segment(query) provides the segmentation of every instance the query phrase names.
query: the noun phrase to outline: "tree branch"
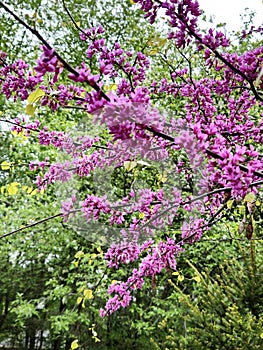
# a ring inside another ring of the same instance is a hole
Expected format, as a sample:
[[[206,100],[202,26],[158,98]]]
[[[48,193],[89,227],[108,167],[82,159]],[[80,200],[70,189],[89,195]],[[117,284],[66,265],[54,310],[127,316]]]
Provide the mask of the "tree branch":
[[[0,0],[0,6],[13,17],[22,25],[35,36],[49,49],[53,49],[50,45],[36,29],[32,28],[19,17],[12,11],[2,2]],[[66,70],[78,77],[79,73],[66,61],[60,56],[56,50],[54,50],[54,54],[63,65]],[[89,86],[90,86],[96,91],[100,93],[103,98],[107,101],[110,102],[110,98],[104,93],[96,83],[92,84],[92,85],[87,82]]]
[[[38,225],[44,222],[54,219],[54,218],[62,216],[62,213],[58,213],[60,214],[56,214],[44,219],[42,219],[38,221],[33,223],[20,228],[11,232],[9,232],[1,236],[0,235],[0,239],[10,236],[16,233],[21,231]]]

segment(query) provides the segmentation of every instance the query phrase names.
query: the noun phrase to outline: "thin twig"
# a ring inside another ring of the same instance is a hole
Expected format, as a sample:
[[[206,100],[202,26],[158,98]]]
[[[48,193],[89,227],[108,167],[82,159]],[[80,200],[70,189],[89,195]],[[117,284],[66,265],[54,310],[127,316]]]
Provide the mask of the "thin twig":
[[[86,34],[84,30],[81,30],[83,29],[79,27],[77,23],[74,19],[67,7],[64,0],[62,0],[63,6],[67,14],[70,18],[72,22],[77,30],[83,32],[81,33]]]
[[[1,236],[0,235],[0,239],[10,236],[16,233],[21,231],[38,225],[44,222],[54,219],[54,218],[62,216],[62,213],[58,213],[60,214],[56,214],[44,219],[42,219],[38,221],[33,223],[20,228],[13,231],[7,233]]]

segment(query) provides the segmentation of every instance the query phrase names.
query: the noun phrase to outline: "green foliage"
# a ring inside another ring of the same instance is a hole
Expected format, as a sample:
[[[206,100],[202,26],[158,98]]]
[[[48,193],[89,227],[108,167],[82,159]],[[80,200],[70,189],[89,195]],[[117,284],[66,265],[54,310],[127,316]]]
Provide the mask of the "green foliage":
[[[161,343],[163,347],[159,347],[160,341],[153,340],[157,350],[164,347],[170,350],[181,349],[261,349],[262,343],[263,309],[263,297],[262,274],[262,246],[257,253],[258,262],[254,260],[255,248],[254,243],[245,247],[237,247],[240,254],[239,259],[233,257],[228,260],[224,260],[218,267],[218,273],[213,274],[208,266],[200,271],[189,262],[190,270],[195,277],[192,291],[186,290],[184,285],[180,286],[169,280],[174,290],[168,299],[175,304],[177,320],[171,320],[168,315],[157,325],[165,333],[165,339]]]

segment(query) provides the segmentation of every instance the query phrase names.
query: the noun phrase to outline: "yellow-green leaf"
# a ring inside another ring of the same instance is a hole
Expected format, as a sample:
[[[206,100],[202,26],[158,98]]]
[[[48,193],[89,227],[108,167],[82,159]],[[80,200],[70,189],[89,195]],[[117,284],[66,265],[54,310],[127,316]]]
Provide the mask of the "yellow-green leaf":
[[[79,347],[78,342],[78,340],[74,340],[71,344],[71,350],[74,350],[78,348]]]
[[[152,56],[153,56],[157,54],[158,53],[158,49],[156,48],[152,50],[148,53]]]
[[[31,105],[36,102],[42,97],[46,94],[45,93],[42,89],[38,88],[36,90],[29,95],[27,100],[30,105],[31,103]]]
[[[124,168],[129,172],[137,166],[137,162],[133,161],[125,161],[124,164]]]
[[[37,189],[34,189],[30,194],[31,196],[32,194],[32,196],[37,194]]]
[[[88,300],[93,298],[93,294],[92,290],[88,289],[85,289],[84,291],[84,295],[85,299],[89,299]]]
[[[143,219],[145,217],[145,213],[141,212],[140,214],[139,212],[139,219]]]
[[[176,271],[171,274],[176,276],[180,274],[178,273],[180,272]]]
[[[234,200],[228,200],[227,203],[227,208],[230,209],[231,209],[233,204]]]
[[[102,248],[99,246],[97,247],[97,251],[101,254],[103,254]]]
[[[83,298],[82,297],[78,297],[77,300],[77,305],[79,305],[83,300]]]
[[[34,190],[33,189],[32,187],[28,187],[27,189],[27,193],[30,194],[32,194],[30,193]]]
[[[201,279],[199,275],[197,275],[192,278],[198,283],[200,283]]]
[[[31,116],[34,117],[35,109],[36,111],[36,106],[31,105],[33,104],[28,104],[26,107],[26,113]]]
[[[16,182],[9,184],[7,186],[7,191],[9,195],[15,195],[18,191],[18,183],[14,183]]]
[[[112,280],[111,284],[115,284],[119,282],[116,280]]]
[[[249,193],[245,196],[244,201],[247,202],[251,203],[255,201],[255,194],[251,192]]]
[[[181,282],[184,280],[184,276],[183,275],[179,275],[178,277],[178,281]]]
[[[115,84],[111,84],[109,85],[105,85],[104,87],[105,91],[113,91],[117,89],[117,85]]]
[[[8,161],[3,161],[1,164],[2,171],[3,170],[9,170],[11,166],[11,163],[7,162]]]
[[[167,176],[167,172],[162,173],[164,174],[157,174],[157,177],[158,181],[163,182],[161,183],[165,183],[167,181],[168,177]]]
[[[43,189],[45,188],[42,188],[39,193],[41,196],[43,194],[45,190]]]
[[[84,256],[84,252],[83,251],[79,251],[75,254],[75,258],[78,259]]]

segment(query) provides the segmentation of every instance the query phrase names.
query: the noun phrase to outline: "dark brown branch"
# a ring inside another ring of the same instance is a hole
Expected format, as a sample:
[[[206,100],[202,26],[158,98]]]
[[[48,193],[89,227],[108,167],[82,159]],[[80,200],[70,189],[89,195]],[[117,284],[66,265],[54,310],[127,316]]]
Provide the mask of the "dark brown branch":
[[[85,34],[85,31],[80,28],[77,23],[74,19],[67,7],[64,0],[62,0],[63,6],[67,14],[71,20],[77,30],[80,31],[84,34]]]
[[[33,227],[50,220],[54,219],[54,218],[62,216],[62,213],[60,213],[38,221],[33,223],[20,228],[11,232],[9,232],[1,236],[0,235],[0,239],[10,236],[16,233],[29,228]]]

